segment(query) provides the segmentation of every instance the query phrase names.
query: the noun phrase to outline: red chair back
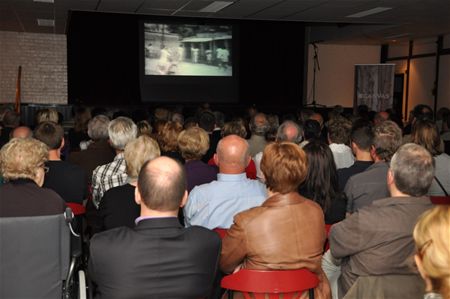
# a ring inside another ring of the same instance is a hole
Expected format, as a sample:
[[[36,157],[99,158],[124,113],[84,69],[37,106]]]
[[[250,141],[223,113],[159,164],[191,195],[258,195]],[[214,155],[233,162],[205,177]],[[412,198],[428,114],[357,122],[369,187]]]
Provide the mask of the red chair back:
[[[325,229],[327,237],[327,238],[325,242],[324,248],[324,252],[326,252],[329,248],[329,242],[328,238],[332,225],[333,224],[327,224],[325,225]]]
[[[74,203],[67,202],[66,205],[71,208],[72,211],[75,216],[84,215],[86,213],[86,209],[85,208],[82,204]]]
[[[433,204],[450,205],[450,196],[430,196],[430,199]]]
[[[235,273],[224,277],[221,282],[221,287],[229,290],[242,292],[245,298],[248,299],[252,298],[250,294],[251,292],[256,299],[265,298],[266,294],[271,298],[279,298],[282,294],[284,299],[293,298],[299,298],[303,292],[309,290],[310,297],[314,295],[313,289],[319,284],[319,279],[315,274],[306,269],[290,270],[255,270],[243,269]]]
[[[220,228],[216,228],[212,230],[217,233],[222,240],[226,235],[227,233],[227,229]]]

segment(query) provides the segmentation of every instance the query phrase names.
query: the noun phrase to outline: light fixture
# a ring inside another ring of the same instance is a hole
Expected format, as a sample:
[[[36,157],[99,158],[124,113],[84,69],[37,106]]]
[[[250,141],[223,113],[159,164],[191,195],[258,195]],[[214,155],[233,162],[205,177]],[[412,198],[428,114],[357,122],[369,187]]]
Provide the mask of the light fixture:
[[[54,27],[55,25],[55,20],[53,19],[37,19],[38,26],[47,27]]]
[[[392,7],[375,7],[375,8],[363,11],[353,14],[346,16],[348,18],[359,18],[364,17],[375,14],[383,12],[392,9]]]
[[[219,11],[230,5],[234,3],[235,2],[227,1],[215,1],[210,4],[206,6],[200,10],[198,11],[201,12],[214,13]]]

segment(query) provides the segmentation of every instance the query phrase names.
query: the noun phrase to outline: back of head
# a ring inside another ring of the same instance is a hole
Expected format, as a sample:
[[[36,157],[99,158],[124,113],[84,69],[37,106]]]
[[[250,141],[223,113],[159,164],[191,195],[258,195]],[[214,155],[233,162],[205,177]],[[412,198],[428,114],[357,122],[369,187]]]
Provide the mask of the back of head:
[[[374,134],[372,126],[367,124],[363,124],[360,126],[354,126],[352,129],[350,137],[351,141],[352,142],[353,142],[357,145],[360,150],[364,151],[369,152],[372,145],[373,144]]]
[[[242,121],[234,120],[224,124],[223,129],[222,127],[221,133],[222,137],[225,137],[229,135],[236,135],[241,137],[244,138],[247,136],[247,131]]]
[[[209,147],[209,136],[207,132],[203,129],[199,127],[191,127],[181,132],[178,137],[178,147],[184,159],[189,160],[200,160],[203,156],[208,151]]]
[[[338,116],[328,122],[328,135],[331,142],[331,143],[342,144],[349,144],[349,140],[352,126],[351,122],[345,118],[340,116]]]
[[[390,161],[393,155],[402,144],[402,132],[398,125],[392,121],[387,120],[374,127],[374,137],[373,144],[375,151],[376,155],[382,160],[386,161]]]
[[[4,126],[9,127],[15,127],[19,126],[20,122],[20,115],[14,111],[9,110],[7,111],[6,111],[4,116],[3,118],[3,122]]]
[[[18,126],[20,127],[16,127],[10,134],[10,139],[17,138],[29,138],[33,137],[33,133],[29,127],[25,126]]]
[[[417,249],[417,254],[421,262],[421,267],[418,267],[424,275],[431,280],[433,289],[441,294],[443,299],[450,299],[450,240],[449,236],[450,230],[450,205],[438,205],[433,208],[425,212],[419,219],[414,229],[413,235]]]
[[[222,138],[219,142],[217,146],[217,158],[219,166],[220,172],[227,173],[243,173],[248,164],[250,158],[249,153],[249,146],[246,140],[236,135],[229,135],[229,136]]]
[[[222,128],[224,126],[225,122],[225,116],[223,112],[219,111],[213,111],[215,118],[215,123],[217,127]]]
[[[308,162],[308,169],[306,178],[302,188],[308,196],[315,201],[326,211],[331,207],[331,203],[338,191],[338,183],[336,166],[332,152],[327,144],[319,140],[314,140],[305,145],[303,148],[307,156]]]
[[[412,128],[412,132],[411,133],[413,142],[422,146],[425,148],[434,156],[441,154],[442,152],[440,148],[441,143],[441,139],[439,133],[439,131],[435,123],[431,120],[424,120],[418,119],[414,124]]]
[[[305,153],[298,145],[290,142],[282,142],[280,143],[272,143],[266,146],[264,150],[261,162],[261,169],[264,175],[267,187],[273,192],[277,192],[284,194],[297,191],[298,187],[305,179],[307,171],[307,161]]]
[[[419,145],[411,143],[407,143],[399,148],[392,158],[390,165],[390,168],[393,175],[395,185],[400,192],[412,196],[421,196],[426,195],[434,178],[435,164],[433,157],[431,155],[426,149]]]
[[[256,113],[251,119],[249,126],[251,133],[260,136],[265,136],[265,135],[269,129],[269,123],[265,114],[263,113]]]
[[[415,106],[412,112],[413,116],[416,120],[433,120],[433,110],[428,105],[420,104]]]
[[[108,128],[108,132],[109,138],[111,142],[112,147],[118,150],[123,150],[128,142],[136,138],[137,134],[137,127],[135,123],[131,119],[127,117],[118,117],[110,122]]]
[[[304,136],[305,140],[316,139],[320,138],[321,131],[321,127],[319,122],[315,120],[309,119],[305,121],[303,127],[304,132]]]
[[[214,130],[215,124],[216,123],[215,116],[212,112],[208,111],[202,111],[198,117],[198,125],[203,129],[208,132],[212,132]]]
[[[89,108],[81,106],[80,106],[75,109],[74,114],[75,112],[74,120],[75,124],[74,125],[74,130],[78,132],[87,130],[87,126],[89,121],[91,118],[91,113]]]
[[[54,109],[43,109],[36,112],[36,125],[40,124],[42,122],[46,121],[50,121],[58,124],[59,118],[58,112]]]
[[[22,139],[18,138],[14,138],[5,145],[2,148],[0,152],[0,167],[3,178],[7,180],[13,180],[23,178],[31,179],[34,180],[37,175],[37,171],[48,159],[48,150],[45,144],[33,138]]]
[[[289,141],[298,144],[301,142],[302,138],[302,131],[299,125],[293,121],[284,121],[279,127],[277,133],[276,140],[280,142],[283,141]]]
[[[34,133],[34,137],[42,142],[48,146],[50,150],[55,150],[60,148],[62,144],[64,137],[64,131],[62,127],[56,123],[52,122],[45,121],[40,123],[35,129]]]
[[[138,136],[145,135],[146,135],[150,136],[152,132],[153,129],[151,125],[145,120],[141,120],[136,124],[137,126]]]
[[[137,178],[141,169],[142,165],[146,162],[160,156],[160,151],[158,143],[153,139],[147,135],[143,135],[129,142],[126,146],[124,152],[124,156],[126,163],[126,171],[129,178],[133,180]]]
[[[107,116],[103,115],[100,114],[92,118],[88,123],[88,134],[91,139],[95,141],[101,140],[105,140],[109,138],[108,132],[108,128],[110,121],[110,120]]]
[[[183,128],[179,123],[170,121],[164,124],[164,125],[158,133],[158,140],[160,147],[163,152],[176,151],[178,148],[178,142],[177,142],[179,134],[180,134]]]
[[[159,157],[144,164],[139,174],[138,183],[137,187],[142,199],[143,203],[148,209],[164,212],[177,210],[179,207],[186,190],[186,177],[184,169],[181,164],[173,159],[166,157]]]

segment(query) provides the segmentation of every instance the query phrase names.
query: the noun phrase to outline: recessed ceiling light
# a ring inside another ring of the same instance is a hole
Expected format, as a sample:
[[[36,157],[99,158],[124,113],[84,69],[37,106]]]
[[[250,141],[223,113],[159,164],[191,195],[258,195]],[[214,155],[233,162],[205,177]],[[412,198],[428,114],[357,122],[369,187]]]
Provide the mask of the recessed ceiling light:
[[[215,1],[200,10],[198,11],[201,12],[209,12],[213,13],[217,12],[234,3],[235,2],[227,1]]]
[[[43,3],[49,3],[53,4],[54,2],[54,0],[33,0],[34,2]]]
[[[54,27],[55,25],[55,20],[51,19],[37,19],[38,26],[49,27]]]
[[[392,7],[377,7],[375,8],[363,11],[350,15],[349,15],[345,17],[352,18],[359,18],[375,14],[383,12],[392,9]]]

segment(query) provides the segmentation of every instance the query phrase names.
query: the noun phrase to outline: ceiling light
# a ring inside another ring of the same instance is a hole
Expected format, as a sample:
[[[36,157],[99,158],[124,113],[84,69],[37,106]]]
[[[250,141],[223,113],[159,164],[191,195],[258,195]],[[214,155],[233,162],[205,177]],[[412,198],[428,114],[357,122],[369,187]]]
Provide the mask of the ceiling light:
[[[407,37],[411,36],[411,33],[400,33],[402,34],[397,34],[385,37],[384,39],[389,39],[387,40],[394,39],[395,39]]]
[[[392,9],[392,7],[377,7],[375,8],[363,11],[350,15],[349,15],[345,17],[352,18],[359,18],[364,17],[375,14],[383,12]]]
[[[43,3],[49,3],[53,4],[54,2],[54,0],[33,0],[34,2]]]
[[[38,26],[49,27],[54,27],[55,25],[55,20],[53,19],[37,19]]]
[[[198,11],[200,12],[208,12],[213,13],[217,12],[234,3],[235,2],[225,1],[215,1],[205,7],[202,9]]]

